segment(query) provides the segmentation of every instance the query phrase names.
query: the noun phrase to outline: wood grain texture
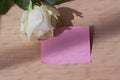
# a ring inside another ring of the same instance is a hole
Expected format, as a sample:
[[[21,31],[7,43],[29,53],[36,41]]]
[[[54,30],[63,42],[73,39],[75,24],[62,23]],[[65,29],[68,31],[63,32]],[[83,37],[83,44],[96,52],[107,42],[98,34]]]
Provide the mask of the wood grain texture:
[[[120,28],[120,7],[119,9],[120,0],[72,0],[74,1],[67,2],[56,6],[60,12],[61,13],[61,17],[60,18],[62,21],[64,26],[73,25],[90,25],[92,28],[93,37],[92,52],[91,57],[92,61],[91,64],[83,64],[63,65],[46,65],[41,63],[40,60],[40,42],[38,41],[30,41],[24,38],[20,38],[19,34],[19,30],[20,20],[21,16],[24,11],[23,11],[19,8],[17,6],[13,6],[10,10],[6,15],[0,17],[0,80],[120,80]]]

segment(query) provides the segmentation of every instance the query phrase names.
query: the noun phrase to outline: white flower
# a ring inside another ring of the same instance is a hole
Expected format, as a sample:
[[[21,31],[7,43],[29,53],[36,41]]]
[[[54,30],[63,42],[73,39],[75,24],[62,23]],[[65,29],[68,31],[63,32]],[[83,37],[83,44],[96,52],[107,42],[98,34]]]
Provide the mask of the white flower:
[[[34,38],[41,39],[45,39],[51,37],[53,37],[53,30],[55,29],[57,18],[58,15],[59,17],[59,12],[54,8],[50,6],[46,5],[41,5],[43,6],[34,6],[34,9],[29,11],[26,11],[23,15],[21,21],[21,28],[20,30],[21,34],[26,34],[29,40],[30,39]]]

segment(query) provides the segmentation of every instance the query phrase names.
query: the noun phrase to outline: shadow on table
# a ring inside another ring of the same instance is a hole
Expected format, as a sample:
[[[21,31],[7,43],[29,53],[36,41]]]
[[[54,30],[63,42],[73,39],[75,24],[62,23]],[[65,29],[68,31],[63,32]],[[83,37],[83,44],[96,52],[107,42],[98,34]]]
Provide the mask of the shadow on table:
[[[118,43],[120,43],[120,39],[119,41],[120,37],[118,40],[118,36],[120,35],[120,16],[119,15],[120,13],[116,13],[116,16],[110,16],[114,18],[110,18],[109,20],[104,19],[103,21],[104,22],[100,24],[99,22],[97,23],[95,24],[97,25],[92,25],[91,28],[90,32],[91,36],[90,35],[91,39],[91,52],[92,54],[92,50],[94,39],[100,40],[100,42],[106,41],[106,42],[111,40],[111,42]],[[99,45],[99,42],[98,43]]]
[[[6,46],[6,48],[4,48],[1,50],[0,51],[0,69],[8,68],[9,67],[18,65],[28,63],[26,62],[31,62],[36,60],[39,59],[40,61],[40,44],[38,41],[36,44],[36,42],[32,45],[28,45],[28,43],[26,47],[25,44],[19,44],[13,47],[8,47]],[[4,44],[6,45],[7,45],[8,44]]]
[[[58,9],[59,13],[60,11],[60,17],[59,17],[61,24],[62,25],[58,25],[60,26],[56,28],[59,29],[61,27],[68,27],[62,30],[57,34],[54,35],[57,36],[61,34],[63,32],[65,31],[63,30],[70,30],[71,28],[69,27],[73,27],[72,19],[73,21],[74,19],[74,14],[78,16],[79,17],[83,17],[81,12],[78,12],[78,11],[71,8],[65,7],[61,7],[59,8]]]
[[[90,26],[90,54],[92,54],[92,50],[94,37],[94,31],[95,27],[94,26]]]
[[[71,27],[73,27],[73,23],[72,23],[72,20],[74,20],[74,14],[81,18],[81,17],[84,17],[82,16],[82,13],[77,11],[78,11],[71,8],[68,8],[68,7],[60,7],[60,8],[58,8],[58,10],[60,12],[60,17],[59,18],[61,23],[60,25],[58,25],[58,27],[54,30],[57,31],[57,29],[59,29],[60,27],[66,27],[66,28],[62,28],[59,32],[57,32],[57,34],[54,34],[54,37],[58,36],[63,33],[65,30],[71,30]],[[68,0],[69,1],[69,0]],[[56,32],[55,33],[56,33]]]
[[[120,35],[120,16],[119,15],[120,13],[117,13],[116,16],[115,15],[112,19],[105,21],[104,22],[104,23],[98,25],[94,25],[95,30],[95,34],[96,33],[100,36],[95,37],[98,38],[104,38],[100,40],[102,41],[103,39],[103,41],[108,39],[109,40],[113,39],[114,38],[119,35]]]
[[[81,12],[78,12],[78,11],[71,8],[65,7],[60,7],[61,8],[58,8],[59,13],[60,11],[60,17],[59,18],[62,24],[62,26],[73,26],[72,20],[74,20],[74,14],[81,18],[83,17]]]

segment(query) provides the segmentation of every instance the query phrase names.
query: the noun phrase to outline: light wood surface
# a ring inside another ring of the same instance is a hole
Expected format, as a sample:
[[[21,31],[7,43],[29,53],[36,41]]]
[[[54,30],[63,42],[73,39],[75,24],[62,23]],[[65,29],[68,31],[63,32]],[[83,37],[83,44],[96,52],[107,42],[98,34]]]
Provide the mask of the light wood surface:
[[[24,11],[17,7],[18,6],[13,6],[10,10],[6,15],[0,17],[0,80],[120,80],[120,4],[120,0],[72,0],[74,1],[67,2],[57,6],[57,7],[60,11],[61,15],[61,21],[62,19],[64,25],[66,26],[71,25],[90,25],[92,28],[91,32],[93,33],[93,40],[91,56],[91,60],[92,60],[91,64],[81,64],[61,65],[50,65],[42,64],[40,61],[40,42],[38,41],[30,41],[24,38],[20,38],[19,31],[20,20],[21,16]]]

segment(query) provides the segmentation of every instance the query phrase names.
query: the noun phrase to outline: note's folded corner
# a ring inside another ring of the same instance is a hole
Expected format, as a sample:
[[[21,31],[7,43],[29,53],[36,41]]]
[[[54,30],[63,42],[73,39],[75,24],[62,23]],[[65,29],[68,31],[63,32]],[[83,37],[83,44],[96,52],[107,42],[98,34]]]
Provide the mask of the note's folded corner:
[[[48,40],[41,41],[41,55],[42,63],[49,64],[69,64],[84,63],[88,63],[88,65],[91,61],[90,60],[90,39],[89,26],[79,26],[77,27],[63,27],[55,30],[55,36],[52,38],[46,39]]]

